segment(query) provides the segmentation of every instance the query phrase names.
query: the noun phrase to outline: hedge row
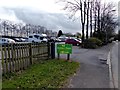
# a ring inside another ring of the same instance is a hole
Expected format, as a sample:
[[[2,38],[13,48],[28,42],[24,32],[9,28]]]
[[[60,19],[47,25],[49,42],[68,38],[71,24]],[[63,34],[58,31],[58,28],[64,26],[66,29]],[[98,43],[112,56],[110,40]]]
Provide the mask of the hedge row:
[[[85,48],[95,49],[96,48],[102,46],[102,44],[103,42],[97,38],[88,38],[90,39],[86,39],[83,44],[82,46]]]

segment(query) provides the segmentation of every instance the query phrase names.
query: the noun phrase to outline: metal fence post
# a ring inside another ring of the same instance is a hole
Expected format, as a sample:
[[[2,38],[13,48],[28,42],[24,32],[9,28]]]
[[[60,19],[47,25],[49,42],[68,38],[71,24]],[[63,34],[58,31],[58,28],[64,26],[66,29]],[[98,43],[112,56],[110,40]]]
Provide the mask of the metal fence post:
[[[48,52],[48,60],[50,57],[50,42],[47,42]]]
[[[30,42],[29,47],[29,54],[30,60],[30,64],[33,64],[32,55],[32,44]]]
[[[55,59],[55,42],[52,42],[51,45],[51,58],[54,59]]]

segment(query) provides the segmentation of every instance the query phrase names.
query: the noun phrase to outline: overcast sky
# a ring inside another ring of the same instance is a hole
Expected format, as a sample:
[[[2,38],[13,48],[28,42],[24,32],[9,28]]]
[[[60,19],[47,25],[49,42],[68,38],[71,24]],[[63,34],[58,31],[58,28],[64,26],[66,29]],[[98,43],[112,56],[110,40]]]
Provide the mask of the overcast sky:
[[[19,22],[23,22],[33,24],[45,26],[46,28],[54,31],[58,31],[60,29],[64,31],[62,32],[68,32],[75,33],[80,31],[80,23],[79,25],[80,20],[78,17],[78,20],[74,21],[68,19],[68,15],[67,17],[66,14],[63,10],[61,10],[63,7],[63,5],[59,3],[59,4],[55,2],[59,0],[0,0],[0,18],[2,19],[6,19]],[[118,3],[119,0],[105,0],[105,1],[103,0],[103,2],[109,1],[109,2],[111,1],[117,3]]]

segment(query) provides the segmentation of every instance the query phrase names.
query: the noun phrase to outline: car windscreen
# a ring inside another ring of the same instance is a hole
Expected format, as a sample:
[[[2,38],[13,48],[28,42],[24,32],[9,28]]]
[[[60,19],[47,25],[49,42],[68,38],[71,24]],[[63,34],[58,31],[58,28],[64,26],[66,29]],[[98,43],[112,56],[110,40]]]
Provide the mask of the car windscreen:
[[[39,37],[39,35],[34,35],[34,37],[38,39]]]
[[[2,41],[6,41],[6,39],[2,39]]]
[[[33,38],[33,36],[29,36],[29,38]]]
[[[40,40],[43,40],[44,37],[40,37]]]

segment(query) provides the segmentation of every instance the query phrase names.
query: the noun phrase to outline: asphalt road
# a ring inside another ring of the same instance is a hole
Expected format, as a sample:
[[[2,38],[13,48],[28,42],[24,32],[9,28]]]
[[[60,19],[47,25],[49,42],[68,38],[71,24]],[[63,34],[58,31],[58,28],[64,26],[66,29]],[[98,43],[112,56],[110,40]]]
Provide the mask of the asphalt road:
[[[119,54],[120,57],[120,53],[118,53],[118,51],[119,50],[118,45],[120,42],[114,42],[115,44],[112,49],[111,52],[111,60],[112,68],[113,78],[114,82],[113,80],[114,83],[114,87],[117,88],[118,88],[118,54]],[[120,63],[120,62],[119,61],[119,63]]]
[[[109,69],[107,64],[102,64],[99,59],[98,60],[99,55],[104,54],[109,52],[111,48],[114,44],[115,43],[112,43],[108,45],[98,49],[85,49],[73,46],[73,53],[70,58],[73,61],[80,62],[80,67],[75,76],[71,77],[69,82],[67,86],[65,87],[72,88],[110,88],[109,80],[110,82],[109,75]],[[66,59],[66,55],[60,55],[60,58],[62,58]]]

